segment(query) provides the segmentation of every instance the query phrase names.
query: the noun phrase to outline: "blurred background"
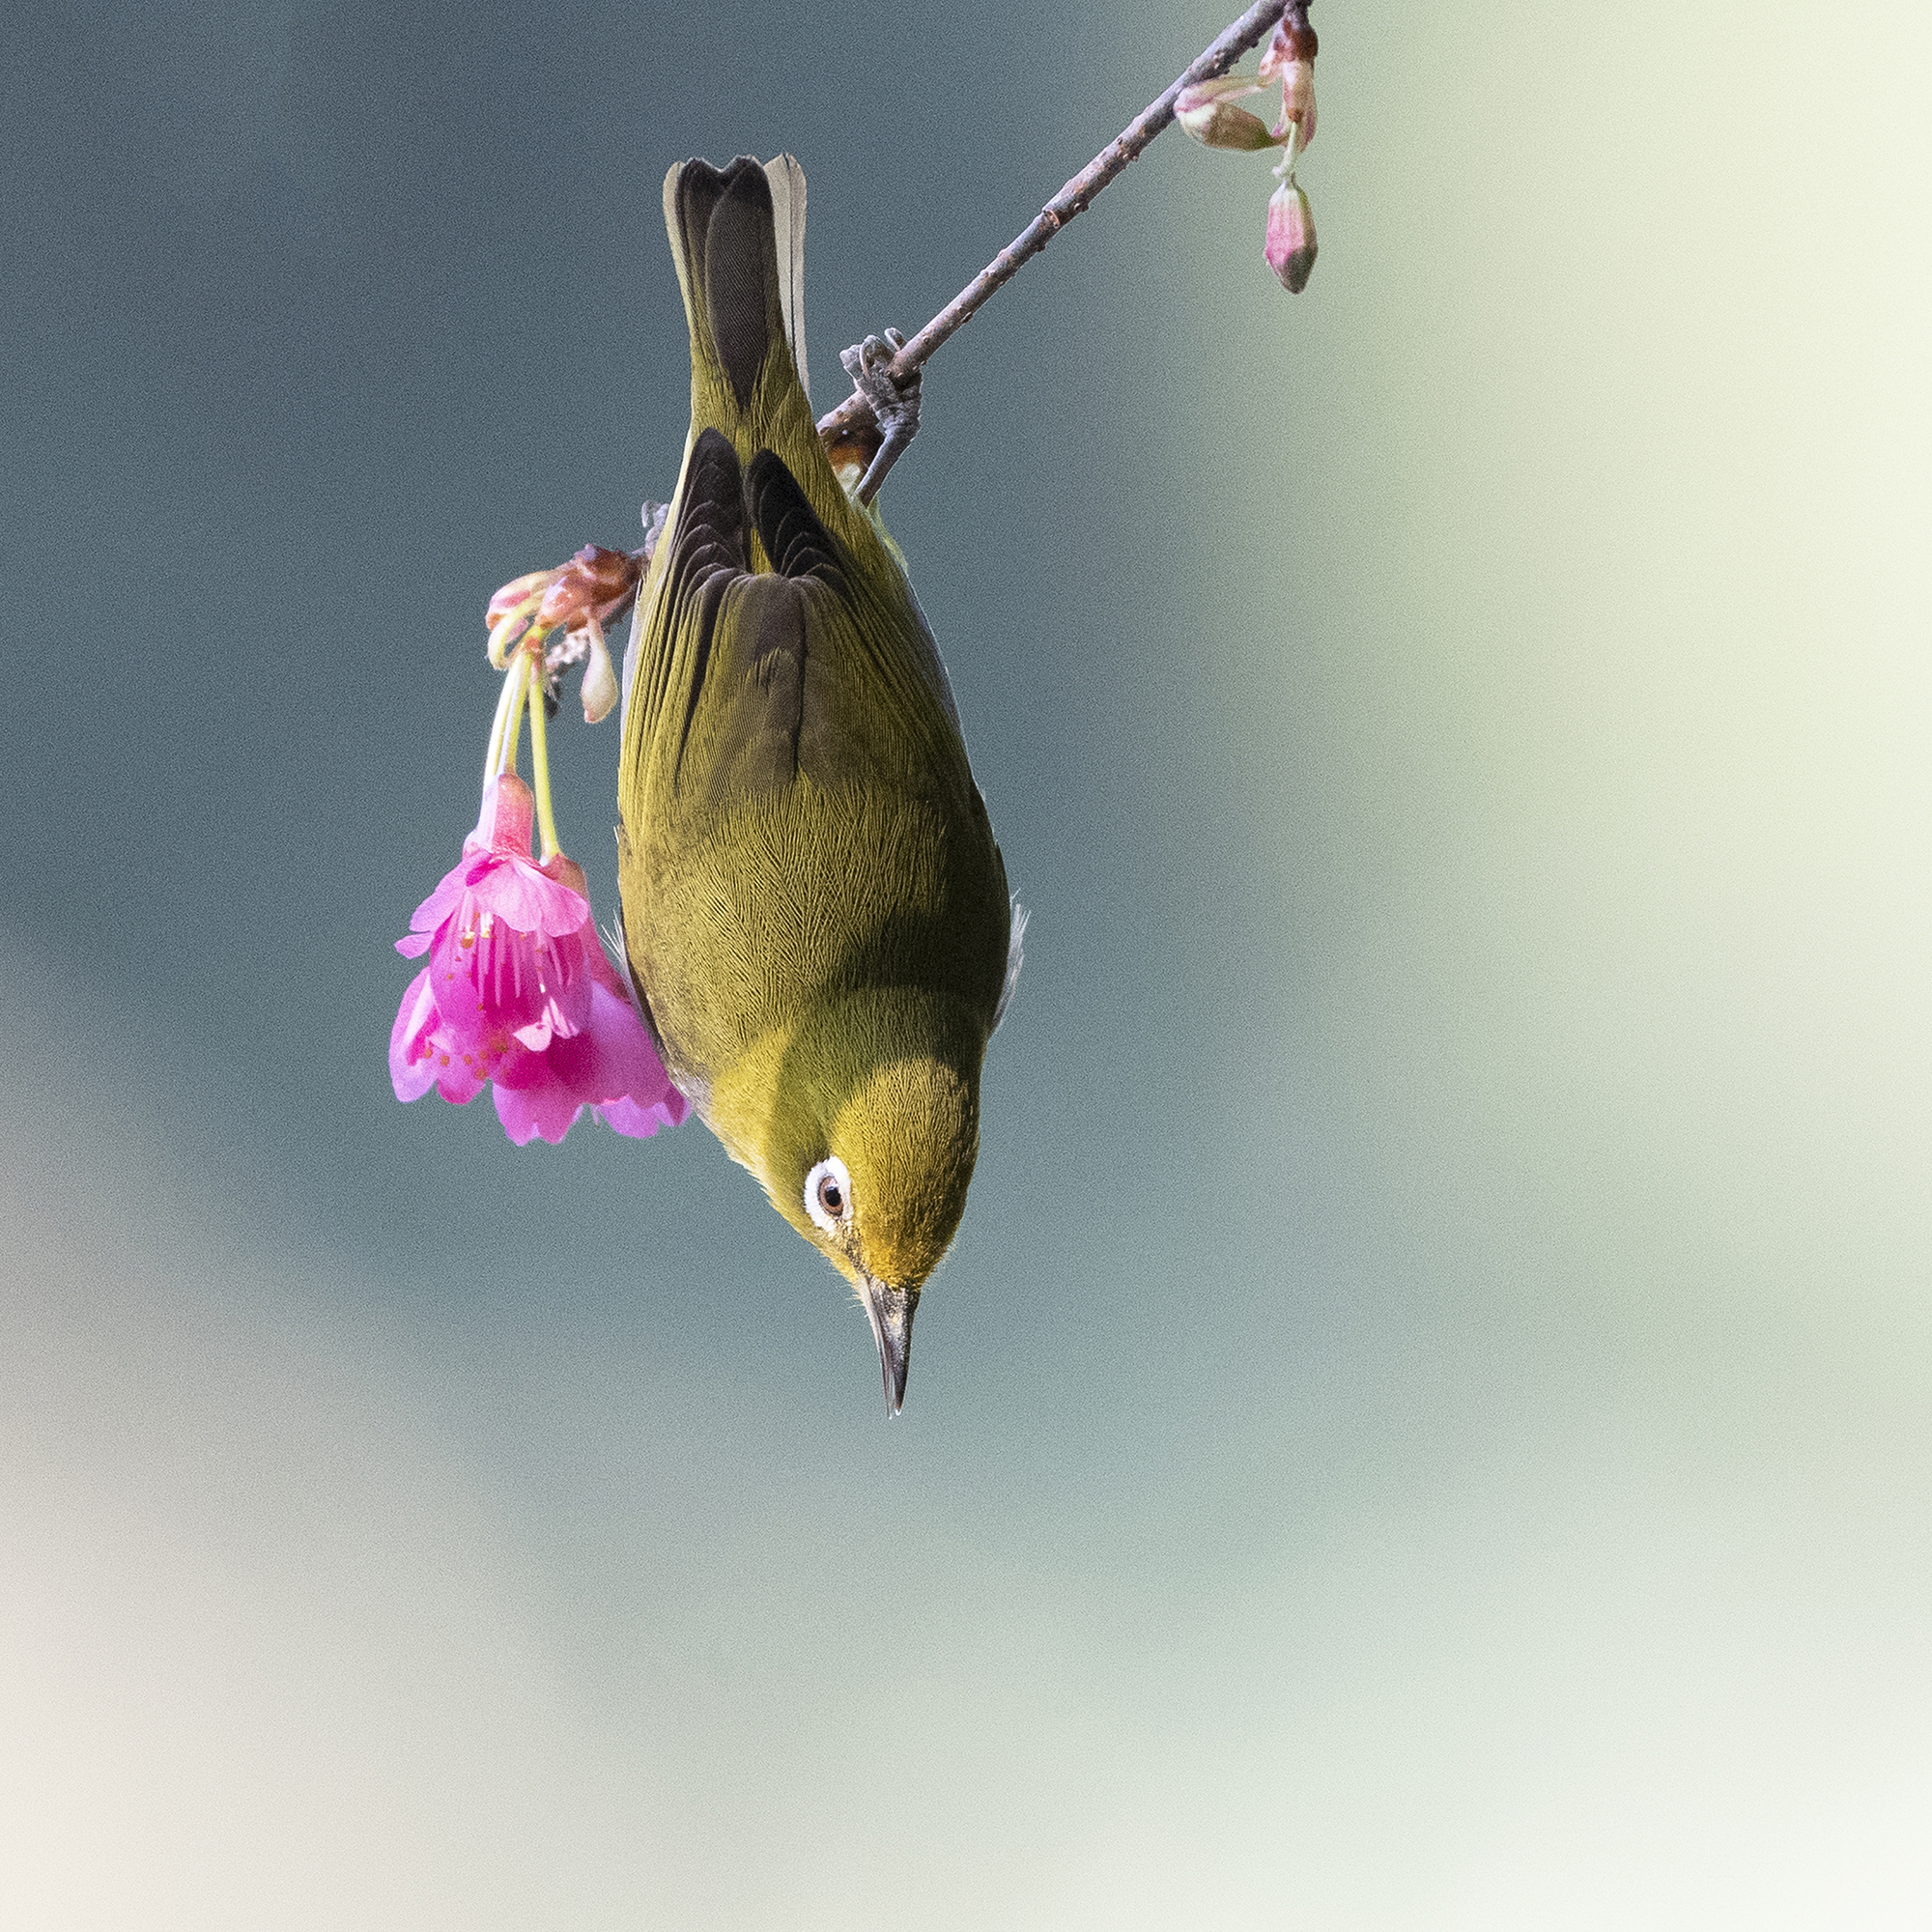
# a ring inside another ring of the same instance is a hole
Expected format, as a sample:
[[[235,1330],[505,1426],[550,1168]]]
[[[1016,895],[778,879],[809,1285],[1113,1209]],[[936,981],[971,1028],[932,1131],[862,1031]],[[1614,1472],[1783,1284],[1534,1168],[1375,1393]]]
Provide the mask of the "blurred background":
[[[1922,8],[1321,5],[1320,135],[1301,168],[1322,242],[1308,293],[1291,300],[1260,261],[1268,164],[1166,137],[942,355],[886,509],[946,653],[1030,933],[1026,973],[986,1068],[984,1153],[959,1245],[923,1304],[906,1414],[889,1426],[863,1316],[698,1124],[639,1144],[584,1122],[560,1149],[512,1150],[488,1107],[394,1102],[384,1047],[410,968],[389,948],[469,828],[493,701],[480,613],[494,586],[590,541],[635,544],[639,500],[671,491],[686,421],[686,335],[658,205],[668,162],[791,149],[810,175],[808,326],[821,409],[845,342],[926,318],[1232,16],[1225,3],[431,6],[148,0],[34,8],[10,29],[0,561],[14,632],[0,964],[0,1923],[40,1928],[1206,1927],[1922,1926],[1932,1915],[1932,543]],[[564,839],[612,908],[615,724],[584,728],[571,694],[557,736]]]

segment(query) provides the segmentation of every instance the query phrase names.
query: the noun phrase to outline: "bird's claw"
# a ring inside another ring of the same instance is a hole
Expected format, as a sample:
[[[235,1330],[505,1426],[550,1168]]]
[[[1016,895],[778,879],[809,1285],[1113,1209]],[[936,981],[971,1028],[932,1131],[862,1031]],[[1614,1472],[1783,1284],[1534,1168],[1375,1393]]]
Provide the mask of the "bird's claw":
[[[892,327],[841,352],[840,362],[870,409],[880,431],[880,440],[855,494],[861,506],[869,506],[892,466],[909,445],[918,428],[922,375],[917,369],[902,383],[893,375],[893,363],[905,345],[904,333]]]

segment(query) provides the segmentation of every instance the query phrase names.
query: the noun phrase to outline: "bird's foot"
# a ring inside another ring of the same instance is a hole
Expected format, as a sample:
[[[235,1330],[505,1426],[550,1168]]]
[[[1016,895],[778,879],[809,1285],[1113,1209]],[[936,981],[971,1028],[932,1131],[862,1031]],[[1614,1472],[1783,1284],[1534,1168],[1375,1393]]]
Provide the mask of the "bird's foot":
[[[841,452],[847,456],[846,469],[856,468],[856,460],[866,460],[866,467],[855,487],[848,483],[848,493],[863,506],[869,506],[891,468],[909,445],[918,428],[922,375],[916,370],[902,383],[894,378],[892,364],[906,343],[902,331],[890,328],[841,352],[840,362],[870,409],[877,427],[877,442],[868,451],[863,428],[846,433],[832,452],[836,469]]]

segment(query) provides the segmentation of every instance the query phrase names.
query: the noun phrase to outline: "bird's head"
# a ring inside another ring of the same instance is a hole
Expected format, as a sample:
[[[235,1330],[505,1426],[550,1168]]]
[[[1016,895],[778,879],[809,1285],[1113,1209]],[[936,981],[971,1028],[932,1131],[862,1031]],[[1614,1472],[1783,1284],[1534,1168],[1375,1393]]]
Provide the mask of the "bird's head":
[[[850,1281],[871,1322],[890,1408],[896,1414],[904,1396],[913,1318],[922,1289],[949,1247],[961,1219],[979,1146],[978,1089],[986,1037],[963,1004],[941,995],[901,988],[862,990],[816,1002],[785,1037],[763,1040],[714,1088],[709,1110],[713,1125],[733,1154],[756,1174],[777,1209]]]

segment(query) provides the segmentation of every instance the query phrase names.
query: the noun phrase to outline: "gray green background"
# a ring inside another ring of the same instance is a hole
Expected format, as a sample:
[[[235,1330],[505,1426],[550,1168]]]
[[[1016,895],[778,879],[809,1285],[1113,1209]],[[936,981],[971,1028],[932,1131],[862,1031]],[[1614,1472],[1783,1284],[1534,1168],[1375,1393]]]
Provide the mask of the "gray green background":
[[[888,492],[1031,925],[1028,968],[986,1071],[984,1150],[963,1236],[923,1306],[906,1415],[889,1426],[859,1311],[698,1125],[639,1145],[581,1125],[560,1150],[511,1150],[487,1108],[394,1103],[383,1047],[409,968],[388,948],[469,825],[491,702],[480,611],[498,582],[634,527],[676,474],[688,378],[658,184],[675,158],[793,150],[811,178],[808,324],[822,406],[845,341],[926,317],[1229,16],[1199,0],[1095,7],[144,4],[25,8],[8,26],[0,588],[10,619],[0,1026],[0,1921],[22,1932],[188,1928],[1908,1926],[1932,1916],[1932,658],[1922,8],[1320,5],[1321,129],[1303,169],[1322,241],[1310,291],[1291,301],[1259,261],[1267,165],[1165,138],[933,364],[922,440]],[[562,831],[611,905],[615,740],[564,716]]]

